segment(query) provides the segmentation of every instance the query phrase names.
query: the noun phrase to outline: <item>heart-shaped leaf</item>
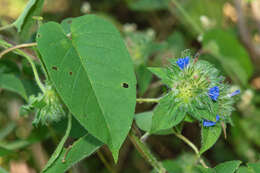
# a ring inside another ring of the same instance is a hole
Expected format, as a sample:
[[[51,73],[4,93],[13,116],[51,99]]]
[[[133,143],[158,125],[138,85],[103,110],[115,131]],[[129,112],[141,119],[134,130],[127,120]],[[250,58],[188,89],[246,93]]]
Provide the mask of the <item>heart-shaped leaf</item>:
[[[66,35],[61,25],[53,22],[46,23],[40,27],[37,38],[38,48],[42,56],[43,61],[52,80],[60,96],[68,108],[88,132],[109,146],[115,159],[117,158],[118,152],[130,129],[133,120],[136,100],[136,82],[133,65],[125,44],[116,28],[111,24],[105,20],[94,15],[87,15],[81,17],[75,18],[71,20],[70,33]]]

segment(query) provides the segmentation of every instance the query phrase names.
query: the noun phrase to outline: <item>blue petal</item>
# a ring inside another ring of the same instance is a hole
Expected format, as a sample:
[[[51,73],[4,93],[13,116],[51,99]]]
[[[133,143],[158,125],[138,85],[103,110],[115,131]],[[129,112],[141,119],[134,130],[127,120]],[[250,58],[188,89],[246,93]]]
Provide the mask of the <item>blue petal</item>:
[[[216,123],[216,122],[205,120],[203,122],[203,126],[206,127],[214,126]]]
[[[212,100],[217,101],[217,100],[219,96],[219,87],[217,86],[210,88],[208,92],[208,94],[211,98]]]
[[[203,126],[206,127],[210,127],[215,125],[216,123],[217,122],[218,122],[220,118],[219,115],[216,115],[216,122],[207,120],[203,120]]]
[[[190,57],[188,56],[184,57],[186,58],[179,58],[176,62],[180,69],[182,70],[188,66]]]
[[[236,95],[240,94],[240,90],[237,90],[232,93],[228,95],[230,96],[228,97],[232,97]]]
[[[220,118],[219,115],[216,115],[216,122],[219,121]]]

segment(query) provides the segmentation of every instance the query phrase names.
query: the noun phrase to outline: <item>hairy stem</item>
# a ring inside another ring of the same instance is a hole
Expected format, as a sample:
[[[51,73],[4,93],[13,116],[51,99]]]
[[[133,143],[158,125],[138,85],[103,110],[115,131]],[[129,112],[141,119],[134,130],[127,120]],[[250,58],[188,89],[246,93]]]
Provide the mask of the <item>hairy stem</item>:
[[[200,156],[198,148],[187,138],[181,134],[174,131],[173,134],[184,142],[192,148],[197,156],[199,160],[199,161],[203,167],[208,168],[209,168],[204,161]]]
[[[143,103],[143,102],[150,103],[158,103],[160,99],[158,98],[138,98],[137,97],[136,102]]]
[[[159,173],[166,173],[166,170],[162,165],[151,152],[147,145],[140,140],[134,133],[132,129],[129,134],[129,137],[131,141],[137,150],[148,163]]]

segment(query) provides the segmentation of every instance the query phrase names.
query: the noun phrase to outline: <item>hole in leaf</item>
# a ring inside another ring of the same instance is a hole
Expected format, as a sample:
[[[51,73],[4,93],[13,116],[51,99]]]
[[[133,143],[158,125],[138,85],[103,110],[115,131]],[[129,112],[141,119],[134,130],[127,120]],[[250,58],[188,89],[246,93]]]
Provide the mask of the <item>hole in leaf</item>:
[[[73,74],[70,70],[69,74],[72,75]]]
[[[37,34],[36,37],[39,38],[42,36],[39,34]]]
[[[126,83],[122,83],[122,87],[127,88],[129,88],[129,85]]]
[[[54,66],[52,66],[52,69],[56,71],[58,70],[58,67]]]

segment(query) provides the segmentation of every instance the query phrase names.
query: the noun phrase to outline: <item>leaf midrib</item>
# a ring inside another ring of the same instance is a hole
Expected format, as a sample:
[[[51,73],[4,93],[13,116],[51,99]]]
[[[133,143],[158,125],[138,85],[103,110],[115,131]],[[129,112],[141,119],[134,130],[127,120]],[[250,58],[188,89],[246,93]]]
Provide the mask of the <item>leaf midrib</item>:
[[[80,60],[81,64],[82,67],[83,65],[83,68],[86,73],[90,83],[90,85],[94,93],[94,96],[96,99],[100,109],[103,115],[102,117],[104,118],[105,124],[109,133],[108,132],[109,138],[107,139],[111,139],[112,138],[111,136],[112,132],[111,134],[111,129],[109,128],[107,120],[105,116],[105,113],[98,97],[97,98],[97,94],[93,86],[93,82],[91,78],[88,73],[87,69],[86,68],[83,64],[83,59],[80,54],[76,48],[76,47],[73,41],[74,35],[71,31],[71,38],[72,38],[71,40],[67,38],[65,33],[64,32],[64,30],[61,31],[63,31],[64,35],[68,40],[71,44],[71,45],[77,54]],[[112,145],[113,145],[113,141],[111,140]]]

